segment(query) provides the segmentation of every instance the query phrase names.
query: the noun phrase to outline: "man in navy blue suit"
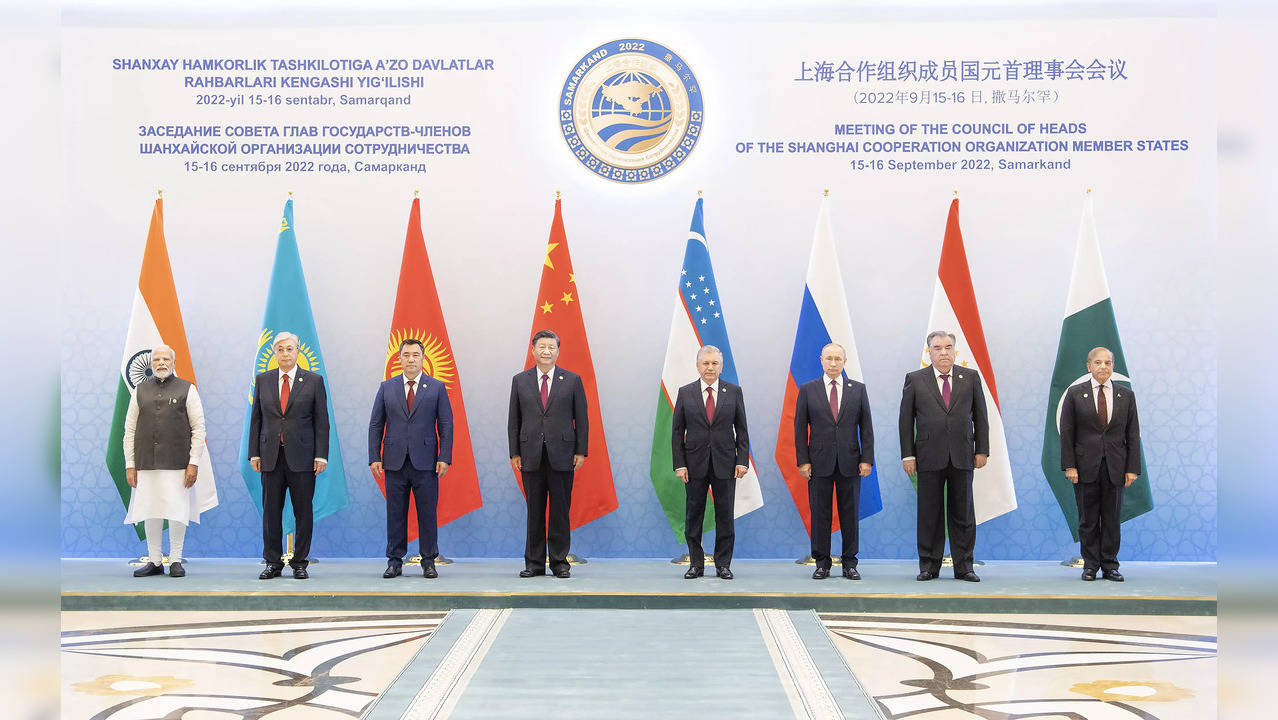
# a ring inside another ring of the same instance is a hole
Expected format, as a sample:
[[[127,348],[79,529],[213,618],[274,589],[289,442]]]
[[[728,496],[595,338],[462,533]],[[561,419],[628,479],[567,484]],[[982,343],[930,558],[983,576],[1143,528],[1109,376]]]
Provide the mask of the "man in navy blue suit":
[[[403,373],[381,383],[375,399],[369,426],[369,464],[374,477],[385,482],[387,517],[387,567],[382,577],[389,579],[401,575],[403,558],[407,550],[407,522],[410,491],[416,502],[421,562],[425,578],[437,578],[434,560],[438,553],[436,513],[440,478],[446,474],[451,463],[453,431],[451,406],[443,383],[422,373],[424,347],[421,341],[410,337],[401,343],[399,355]]]

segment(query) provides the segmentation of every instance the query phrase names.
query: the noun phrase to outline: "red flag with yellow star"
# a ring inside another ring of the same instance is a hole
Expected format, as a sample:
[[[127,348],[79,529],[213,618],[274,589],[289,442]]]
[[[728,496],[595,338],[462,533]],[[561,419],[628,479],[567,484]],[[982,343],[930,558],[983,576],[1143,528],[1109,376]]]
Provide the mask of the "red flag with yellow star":
[[[560,337],[562,349],[556,364],[581,376],[587,401],[590,433],[589,454],[584,464],[574,475],[570,513],[570,525],[573,530],[616,509],[618,505],[609,459],[598,397],[596,378],[579,301],[575,279],[561,213],[561,202],[557,197],[529,339],[529,349],[526,357],[525,370],[535,365],[531,349],[531,338],[538,330],[550,330]],[[522,480],[516,472],[516,479],[522,489]]]
[[[424,344],[423,372],[445,384],[453,415],[453,462],[446,476],[440,480],[436,522],[440,527],[481,506],[482,501],[460,382],[421,228],[419,199],[415,198],[412,203],[391,327],[386,352],[384,380],[402,373],[398,352],[401,341],[414,337]],[[415,498],[410,500],[408,516],[408,538],[410,542],[418,537]],[[384,479],[377,483],[385,496]]]

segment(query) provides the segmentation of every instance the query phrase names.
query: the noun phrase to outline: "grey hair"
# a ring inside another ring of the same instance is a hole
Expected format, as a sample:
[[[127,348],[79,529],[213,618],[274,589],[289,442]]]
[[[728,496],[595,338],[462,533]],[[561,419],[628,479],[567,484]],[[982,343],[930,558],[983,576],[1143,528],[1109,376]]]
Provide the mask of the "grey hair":
[[[702,356],[711,353],[718,354],[722,359],[723,355],[721,350],[715,346],[711,345],[704,345],[698,350],[697,357],[698,362]]]
[[[825,350],[831,347],[836,347],[840,349],[842,353],[844,361],[848,360],[847,359],[847,353],[846,348],[840,344],[836,342],[831,342],[822,347],[821,352],[822,357],[826,351]]]
[[[176,364],[176,353],[171,346],[164,344],[160,344],[151,349],[152,358],[157,353],[163,351],[167,351],[172,361]]]
[[[276,334],[274,337],[271,345],[272,349],[277,346],[282,342],[291,339],[300,349],[300,337],[290,332],[284,331]]]
[[[958,338],[952,333],[945,330],[936,330],[929,333],[926,339],[926,344],[930,349],[931,340],[936,337],[947,336],[952,343],[956,343]]]
[[[1087,360],[1089,363],[1098,352],[1104,352],[1110,354],[1111,361],[1114,360],[1114,353],[1110,350],[1102,346],[1098,346],[1089,351],[1087,358]]]

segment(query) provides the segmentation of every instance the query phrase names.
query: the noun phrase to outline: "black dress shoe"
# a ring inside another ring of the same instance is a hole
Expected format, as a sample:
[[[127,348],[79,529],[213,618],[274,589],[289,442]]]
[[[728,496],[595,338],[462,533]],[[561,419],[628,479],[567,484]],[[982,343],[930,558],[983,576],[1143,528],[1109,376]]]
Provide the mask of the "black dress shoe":
[[[172,561],[169,567],[169,573],[170,577],[180,578],[185,577],[186,573],[181,562],[177,561]]]
[[[1097,570],[1093,568],[1085,568],[1082,572],[1081,577],[1083,581],[1096,581]]]
[[[278,577],[282,574],[282,566],[269,565],[259,574],[259,579],[264,580],[270,579]]]
[[[554,574],[556,578],[563,579],[570,578],[570,571],[567,567],[559,570],[556,570]]]
[[[1102,570],[1102,577],[1107,580],[1118,582],[1123,582],[1124,578],[1118,570]]]
[[[545,569],[537,570],[527,568],[519,572],[519,577],[524,578],[528,578],[538,576],[545,576]]]
[[[716,572],[717,576],[721,579],[727,580],[731,580],[735,577],[729,567],[717,567]]]
[[[146,577],[148,576],[164,574],[164,570],[163,566],[148,562],[147,564],[137,569],[133,572],[133,577]]]
[[[961,575],[956,576],[956,580],[957,579],[970,582],[980,582],[980,578],[974,571],[969,571]]]
[[[692,566],[684,574],[684,579],[695,579],[703,576],[704,572],[704,568],[699,566]]]
[[[293,566],[292,569],[293,578],[301,580],[308,579],[309,575],[306,567],[298,566]]]
[[[842,573],[843,577],[848,579],[855,580],[860,580],[861,576],[856,568],[844,567]]]
[[[438,577],[438,573],[433,563],[429,565],[423,565],[423,576],[428,579],[434,579]]]
[[[824,567],[818,567],[814,569],[812,575],[812,579],[820,580],[825,579],[829,576],[829,569]]]
[[[922,570],[916,577],[916,581],[929,581],[937,578],[938,577],[936,573],[926,570]]]
[[[388,563],[387,567],[383,574],[383,578],[388,579],[400,576],[402,573],[402,563]]]

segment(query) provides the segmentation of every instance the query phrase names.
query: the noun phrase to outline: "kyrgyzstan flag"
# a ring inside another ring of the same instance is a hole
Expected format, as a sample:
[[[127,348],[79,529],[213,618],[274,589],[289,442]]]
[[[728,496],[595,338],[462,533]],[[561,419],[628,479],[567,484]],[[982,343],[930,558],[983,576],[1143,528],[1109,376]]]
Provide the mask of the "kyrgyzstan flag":
[[[560,338],[561,351],[556,365],[577,373],[581,378],[587,398],[590,453],[585,463],[574,474],[570,513],[570,526],[574,530],[616,509],[618,505],[610,464],[598,397],[596,378],[580,305],[580,300],[561,214],[561,200],[555,200],[555,212],[546,250],[529,339],[525,370],[536,365],[531,350],[531,336],[540,330],[550,330]],[[516,472],[516,479],[522,489],[522,480]]]
[[[476,467],[462,394],[460,376],[449,339],[421,229],[420,199],[413,199],[404,248],[394,310],[386,352],[384,380],[402,373],[399,357],[399,347],[403,340],[413,337],[424,344],[423,372],[445,384],[453,414],[453,462],[446,477],[439,483],[437,522],[440,527],[481,506],[482,502]],[[411,543],[419,535],[414,497],[408,510],[408,539]],[[377,479],[378,484],[385,496],[384,479]]]

